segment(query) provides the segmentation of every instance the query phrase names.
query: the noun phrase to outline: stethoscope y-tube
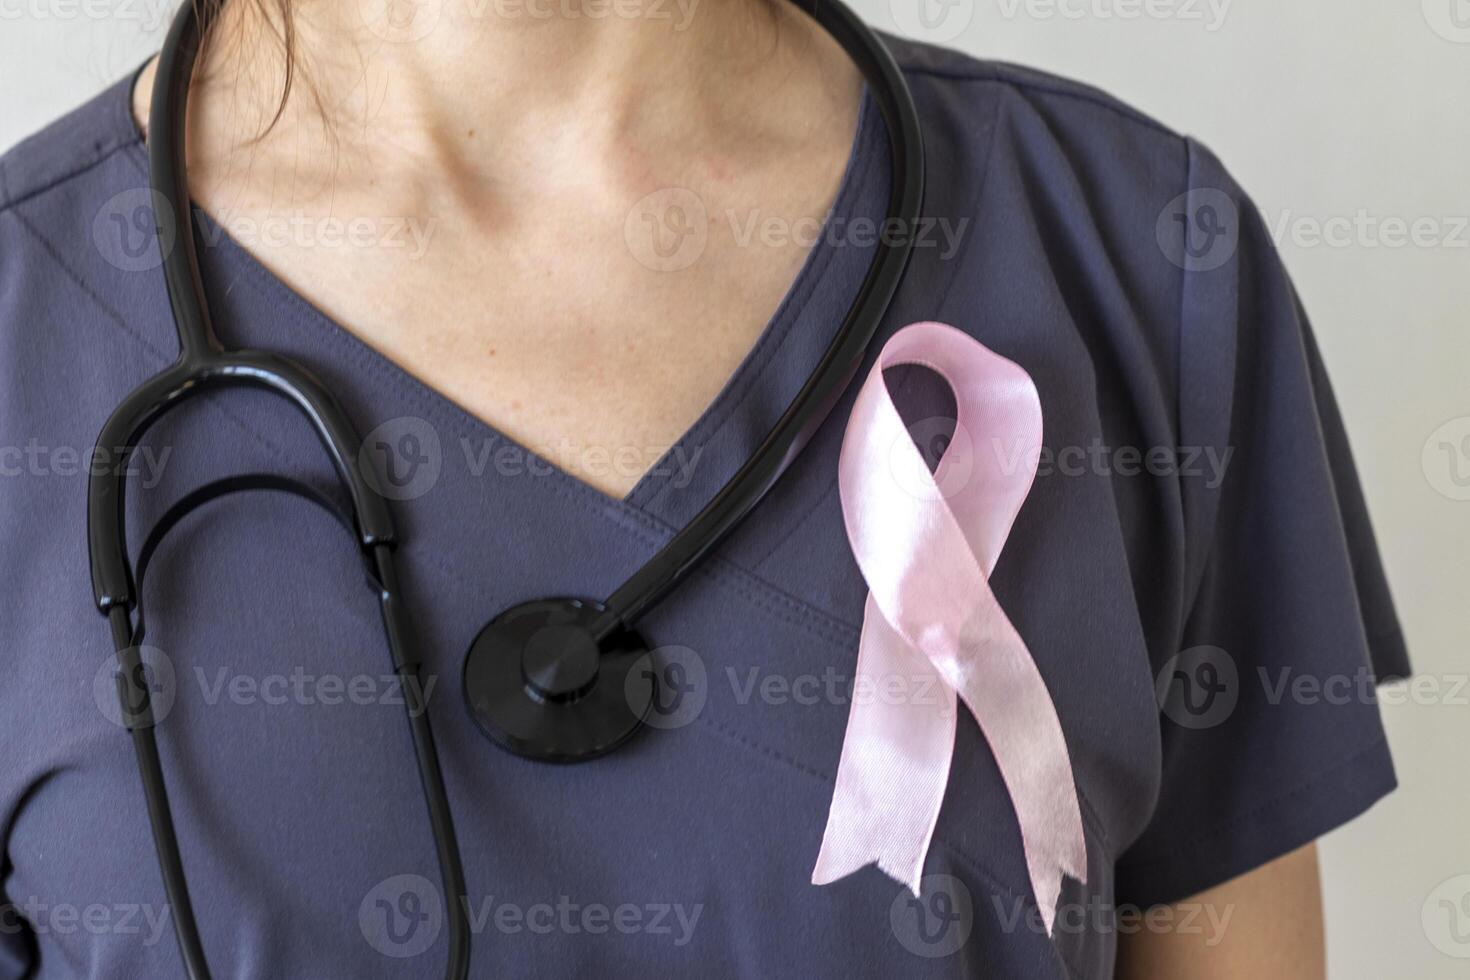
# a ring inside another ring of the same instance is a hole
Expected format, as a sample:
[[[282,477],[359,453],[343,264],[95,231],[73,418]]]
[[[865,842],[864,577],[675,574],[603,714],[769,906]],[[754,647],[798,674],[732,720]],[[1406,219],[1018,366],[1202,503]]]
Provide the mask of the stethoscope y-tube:
[[[283,395],[306,415],[327,451],[351,501],[354,531],[373,575],[394,671],[400,676],[425,802],[429,813],[449,923],[446,977],[463,978],[468,974],[470,940],[465,903],[466,885],[450,808],[418,676],[419,666],[399,591],[393,553],[394,533],[389,506],[355,466],[361,440],[335,398],[306,370],[284,358],[263,351],[225,351],[212,330],[193,236],[184,146],[187,95],[202,30],[191,4],[186,3],[172,24],[160,56],[151,104],[150,179],[159,199],[157,220],[174,223],[173,247],[164,253],[163,271],[181,349],[176,362],[130,394],[112,413],[98,438],[98,453],[109,454],[124,446],[111,467],[95,469],[89,483],[88,538],[95,602],[109,621],[118,663],[117,683],[124,721],[132,738],[159,863],[186,973],[194,979],[210,975],[187,884],[160,761],[148,683],[141,658],[140,600],[128,562],[125,525],[125,489],[128,458],[151,425],[169,411],[201,392],[233,386],[263,387]]]
[[[189,88],[211,5],[185,4],[170,27],[159,59],[150,107],[149,169],[164,250],[163,273],[179,343],[178,359],[128,395],[105,422],[96,452],[113,465],[94,469],[88,485],[88,540],[95,604],[110,623],[123,719],[133,742],[155,846],[186,973],[194,979],[210,975],[189,892],[163,775],[142,649],[141,585],[149,560],[166,532],[191,511],[232,492],[281,491],[301,495],[334,513],[354,534],[379,605],[393,670],[399,675],[436,852],[449,926],[446,977],[463,978],[468,973],[470,942],[464,871],[423,692],[414,635],[403,604],[394,562],[395,534],[389,504],[358,468],[361,438],[336,399],[307,369],[284,357],[262,350],[227,350],[215,335],[202,282],[187,182],[185,134]],[[749,460],[693,519],[604,601],[560,597],[525,603],[497,615],[476,637],[465,658],[463,679],[467,706],[478,727],[499,745],[527,758],[557,762],[584,761],[613,750],[640,728],[656,694],[648,644],[635,632],[638,621],[685,578],[763,498],[813,435],[856,373],[903,277],[922,206],[924,171],[920,124],[903,75],[878,37],[837,0],[814,0],[812,13],[857,63],[887,127],[892,157],[888,231],[840,329],[813,373]],[[289,478],[267,475],[235,477],[198,488],[167,510],[140,549],[136,576],[129,562],[125,522],[126,462],[155,421],[199,393],[237,386],[263,388],[283,396],[304,414],[331,459],[351,507],[345,515],[324,495]]]

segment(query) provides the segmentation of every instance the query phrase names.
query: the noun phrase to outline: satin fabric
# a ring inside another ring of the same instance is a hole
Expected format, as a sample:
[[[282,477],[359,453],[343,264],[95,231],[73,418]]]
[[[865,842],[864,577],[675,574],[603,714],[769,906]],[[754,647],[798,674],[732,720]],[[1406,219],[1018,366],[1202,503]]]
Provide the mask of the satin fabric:
[[[924,863],[948,781],[955,741],[957,696],[974,715],[996,758],[1018,819],[1032,888],[1047,931],[1051,931],[1063,874],[1086,881],[1086,845],[1068,750],[1052,699],[1028,649],[987,584],[1035,476],[1042,442],[1042,415],[1038,392],[1026,371],[953,327],[928,321],[903,328],[887,342],[855,401],[840,454],[839,485],[845,529],[869,590],[860,642],[854,693],[829,818],[811,881],[825,885],[871,863],[919,895]],[[889,394],[882,372],[900,364],[923,364],[944,378],[956,396],[957,423],[932,474]]]

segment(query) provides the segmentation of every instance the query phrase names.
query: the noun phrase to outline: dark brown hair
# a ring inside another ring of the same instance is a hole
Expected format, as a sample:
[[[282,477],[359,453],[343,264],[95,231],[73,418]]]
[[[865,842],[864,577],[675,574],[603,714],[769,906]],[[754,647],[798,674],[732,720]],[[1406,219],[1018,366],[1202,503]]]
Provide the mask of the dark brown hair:
[[[260,25],[278,47],[284,72],[280,93],[272,118],[261,134],[268,133],[281,118],[297,76],[299,51],[293,9],[295,0],[188,0],[192,5],[199,23],[205,25],[201,41],[198,71],[207,63],[206,53],[225,39],[219,37],[223,20],[221,15],[226,3],[247,3],[253,7],[257,16],[253,20]],[[244,40],[238,37],[231,40],[238,42]]]

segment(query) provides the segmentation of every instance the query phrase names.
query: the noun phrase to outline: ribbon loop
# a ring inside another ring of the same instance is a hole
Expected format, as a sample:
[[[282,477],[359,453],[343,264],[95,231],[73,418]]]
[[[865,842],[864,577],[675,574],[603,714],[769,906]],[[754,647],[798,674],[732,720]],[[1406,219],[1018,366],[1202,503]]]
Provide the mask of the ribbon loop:
[[[994,754],[1018,818],[1031,885],[1049,934],[1064,873],[1085,881],[1086,847],[1068,750],[1054,704],[1032,656],[987,583],[1035,477],[1042,435],[1040,399],[1027,372],[955,328],[939,323],[918,323],[898,331],[885,345],[858,395],[845,435],[839,463],[839,489],[848,539],[870,592],[865,608],[855,683],[870,690],[895,677],[910,696],[890,701],[853,697],[827,828],[811,881],[826,885],[872,862],[916,894],[950,773],[956,729],[956,696],[970,709]],[[958,404],[956,431],[932,475],[889,396],[882,371],[900,364],[921,364],[949,382]],[[974,445],[971,433],[987,432],[990,452]]]

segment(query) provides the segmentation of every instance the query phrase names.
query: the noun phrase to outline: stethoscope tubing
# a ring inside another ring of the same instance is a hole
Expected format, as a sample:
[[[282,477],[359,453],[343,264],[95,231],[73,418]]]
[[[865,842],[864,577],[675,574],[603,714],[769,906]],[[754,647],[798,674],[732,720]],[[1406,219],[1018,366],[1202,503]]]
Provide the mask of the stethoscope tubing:
[[[857,64],[878,107],[888,133],[892,168],[887,222],[898,222],[898,238],[887,237],[851,305],[832,345],[769,433],[722,490],[647,562],[604,601],[606,611],[592,633],[599,641],[616,628],[633,626],[733,530],[773,486],[823,422],[858,371],[906,271],[923,206],[925,177],[924,146],[917,111],[903,73],[882,40],[842,2],[817,0],[811,12]]]
[[[163,272],[180,346],[178,360],[130,394],[109,417],[98,440],[98,453],[117,456],[112,467],[99,467],[89,482],[88,533],[95,603],[109,621],[118,664],[118,693],[134,748],[162,878],[186,975],[201,980],[211,977],[190,895],[157,745],[156,728],[133,614],[143,615],[127,553],[125,521],[126,461],[147,430],[162,416],[202,392],[236,385],[263,388],[284,396],[306,416],[327,451],[351,501],[354,530],[371,572],[395,672],[400,676],[420,781],[432,829],[448,921],[445,977],[468,976],[470,943],[465,877],[447,793],[418,673],[419,664],[399,589],[393,556],[394,530],[389,505],[356,468],[361,439],[337,400],[311,373],[288,359],[265,351],[225,350],[214,334],[203,289],[188,196],[184,137],[188,90],[201,37],[209,23],[198,21],[194,4],[185,4],[171,25],[160,56],[151,104],[150,181],[164,202],[159,220],[174,223],[173,247],[164,253]]]
[[[378,598],[393,667],[407,681],[416,679],[419,664],[394,565],[395,531],[388,503],[357,469],[361,438],[337,400],[307,369],[266,350],[226,350],[215,334],[203,286],[187,183],[185,134],[189,86],[211,6],[185,3],[171,25],[158,61],[150,108],[149,172],[152,189],[161,197],[158,220],[173,225],[172,246],[164,251],[163,273],[179,343],[178,360],[129,394],[106,421],[96,448],[116,465],[96,469],[87,489],[89,553],[96,606],[109,622],[118,668],[118,691],[137,759],[157,855],[187,976],[205,980],[210,974],[190,895],[168,797],[140,650],[142,621],[140,586],[129,565],[125,524],[126,460],[156,420],[201,392],[239,386],[262,388],[286,397],[307,418],[327,451],[351,502],[351,524]],[[840,1],[818,0],[811,12],[859,65],[888,130],[893,172],[888,212],[900,235],[885,237],[832,345],[756,451],[707,505],[609,597],[593,632],[598,640],[620,627],[631,626],[681,582],[763,498],[814,434],[856,374],[904,275],[923,206],[924,153],[917,111],[901,71],[882,41]],[[470,951],[464,872],[441,768],[420,683],[405,682],[405,704],[440,871],[449,929],[445,976],[467,977]]]

